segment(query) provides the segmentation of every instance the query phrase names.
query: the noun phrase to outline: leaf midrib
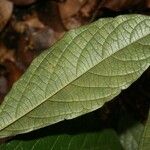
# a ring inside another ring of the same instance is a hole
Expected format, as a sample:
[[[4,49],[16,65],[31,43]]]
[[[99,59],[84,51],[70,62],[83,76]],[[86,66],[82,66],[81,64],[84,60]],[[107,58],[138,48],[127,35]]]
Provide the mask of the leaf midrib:
[[[10,125],[7,125],[0,129],[0,131],[2,131],[13,124],[14,123],[20,119],[27,115],[31,112],[35,110],[35,109],[39,107],[46,101],[54,96],[59,92],[64,89],[64,88],[68,86],[73,82],[80,78],[81,77],[89,71],[98,65],[100,64],[98,63],[101,63],[110,57],[116,54],[117,52],[126,48],[143,39],[150,35],[150,33],[147,34],[143,37],[136,40],[132,42],[128,45],[127,45],[115,52],[110,55],[99,62],[92,67],[90,68],[85,72],[80,75],[76,78],[74,80],[70,81],[70,83],[65,85],[60,89],[54,93],[52,93],[54,94],[50,96],[45,99],[39,104],[35,106],[35,107],[24,114],[16,119],[10,123],[8,124]],[[57,121],[54,123],[59,122],[59,120]],[[45,57],[41,60],[43,61]],[[35,71],[36,71],[38,67],[37,67]]]

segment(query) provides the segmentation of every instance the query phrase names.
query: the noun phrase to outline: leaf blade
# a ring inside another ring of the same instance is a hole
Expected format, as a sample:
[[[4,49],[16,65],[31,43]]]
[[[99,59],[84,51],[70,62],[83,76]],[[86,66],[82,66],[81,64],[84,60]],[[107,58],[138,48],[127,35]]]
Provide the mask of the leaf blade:
[[[150,47],[147,39],[150,39],[150,21],[149,17],[137,15],[132,16],[123,16],[112,19],[103,19],[88,26],[73,30],[51,48],[51,52],[47,51],[34,60],[27,72],[13,87],[13,88],[6,98],[1,107],[0,115],[1,119],[0,132],[0,137],[9,136],[31,131],[66,119],[71,119],[101,107],[104,103],[113,98],[120,93],[121,90],[126,88],[134,81],[149,67],[150,61]]]
[[[150,111],[149,109],[149,113],[147,121],[145,126],[144,129],[143,133],[141,137],[140,145],[139,146],[139,150],[148,150],[150,147]]]
[[[120,149],[124,150],[123,149],[118,138],[116,132],[111,129],[107,129],[107,130],[95,132],[96,133],[84,133],[75,135],[71,135],[63,134],[44,137],[38,139],[30,140],[16,140],[0,145],[0,148],[4,150],[10,150],[14,149],[19,150],[23,150],[34,149],[39,150],[44,147],[45,150],[47,150],[51,149],[55,150],[59,149],[64,150],[68,149],[69,150],[74,150],[78,149],[83,150],[91,150],[89,149],[98,150],[96,149],[102,150],[105,148],[106,150],[111,148],[113,150]]]

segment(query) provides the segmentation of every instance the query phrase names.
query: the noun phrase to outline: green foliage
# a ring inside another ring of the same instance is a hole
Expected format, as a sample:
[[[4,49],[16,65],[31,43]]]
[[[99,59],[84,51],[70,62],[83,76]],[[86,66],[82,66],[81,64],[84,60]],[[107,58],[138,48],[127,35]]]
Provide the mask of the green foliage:
[[[141,138],[139,150],[149,150],[150,148],[150,111],[149,114],[147,122],[145,126],[142,138]]]
[[[44,150],[48,150],[51,149],[56,150],[60,150],[60,149],[64,150],[68,149],[73,150],[83,149],[88,150],[88,149],[93,150],[97,149],[100,150],[108,149],[113,150],[137,150],[139,146],[140,141],[143,130],[143,125],[137,120],[135,118],[136,113],[139,113],[131,109],[131,111],[125,104],[126,102],[119,104],[118,102],[123,99],[120,96],[120,99],[117,99],[101,109],[78,118],[69,121],[65,121],[58,124],[53,125],[43,129],[26,134],[20,135],[16,137],[4,144],[0,145],[0,149],[5,150],[10,150],[14,149],[21,150],[31,149],[36,150],[44,148]],[[105,113],[106,109],[111,110],[110,114],[107,114],[108,119],[104,120],[102,118],[107,115]],[[134,105],[135,101],[130,98],[128,98]],[[116,128],[114,130],[114,123]],[[137,94],[134,94],[136,98]],[[130,92],[125,92],[126,94]]]
[[[48,50],[35,59],[27,71],[18,82],[14,85],[12,89],[6,97],[3,103],[0,107],[0,137],[6,137],[28,132],[56,123],[65,119],[71,119],[95,110],[103,106],[106,102],[111,100],[123,90],[130,86],[134,81],[138,79],[145,70],[149,67],[150,63],[150,17],[139,15],[133,15],[127,16],[121,16],[114,18],[101,19],[89,25],[76,29],[72,30],[65,35],[60,41],[55,44]],[[101,136],[101,133],[93,133],[86,135],[82,134],[81,138],[86,136],[90,138],[94,136]],[[114,132],[110,132],[111,135],[116,136]],[[51,138],[57,139],[57,135]],[[66,145],[71,143],[67,140]],[[75,135],[73,138],[78,139]],[[32,145],[37,141],[33,141]],[[24,145],[26,142],[20,143]],[[66,136],[66,138],[72,138]]]
[[[25,140],[19,141],[21,140],[15,140],[6,145],[5,144],[0,147],[3,150],[13,150],[11,149],[20,150],[40,150],[42,149],[47,150],[51,149],[56,150],[80,150],[111,150],[123,150],[123,149],[120,143],[119,139],[117,135],[113,130],[109,129],[110,130],[105,130],[100,132],[90,133],[84,133],[76,135],[68,135],[64,134],[60,135],[55,135],[37,139],[31,140],[29,141]]]

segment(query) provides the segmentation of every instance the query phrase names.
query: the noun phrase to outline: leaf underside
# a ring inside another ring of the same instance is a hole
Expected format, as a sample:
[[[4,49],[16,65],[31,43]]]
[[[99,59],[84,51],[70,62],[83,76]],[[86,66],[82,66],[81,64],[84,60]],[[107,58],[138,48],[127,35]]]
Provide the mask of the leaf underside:
[[[140,142],[139,150],[149,150],[150,148],[150,111],[149,109],[149,113],[148,117],[144,130],[143,135]]]
[[[29,68],[19,81],[15,83],[12,89],[6,97],[0,108],[0,137],[5,137],[27,132],[47,126],[66,119],[71,119],[102,107],[104,103],[112,99],[119,94],[121,90],[125,89],[141,76],[142,73],[149,67],[150,63],[150,17],[139,15],[129,15],[113,18],[101,19],[89,25],[78,28],[70,31],[59,41],[34,60]]]
[[[99,131],[94,133],[85,133],[74,135],[60,134],[62,135],[55,135],[37,139],[27,141],[25,140],[16,140],[12,141],[7,144],[4,144],[0,146],[1,149],[4,150],[13,150],[11,149],[18,150],[40,150],[44,148],[44,150],[51,150],[49,149],[56,150],[78,150],[76,149],[85,150],[111,150],[123,150],[123,149],[118,138],[116,133],[112,129],[108,129],[100,132]]]

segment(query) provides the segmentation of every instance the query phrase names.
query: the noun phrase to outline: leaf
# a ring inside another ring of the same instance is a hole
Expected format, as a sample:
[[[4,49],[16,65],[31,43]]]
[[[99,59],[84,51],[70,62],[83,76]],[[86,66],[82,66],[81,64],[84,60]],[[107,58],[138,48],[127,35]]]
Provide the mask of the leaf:
[[[139,144],[141,139],[141,136],[143,132],[143,126],[142,124],[137,122],[137,124],[136,124],[130,128],[125,131],[125,132],[120,135],[120,139],[122,146],[123,144],[124,150],[137,150],[139,148]]]
[[[132,115],[131,112],[124,112],[126,113],[125,115],[121,113],[122,117],[122,119],[120,115],[120,119],[118,124],[119,124],[118,126],[119,130],[123,130],[122,131],[119,137],[120,137],[120,141],[124,149],[125,150],[138,150],[139,148],[139,144],[141,140],[141,136],[143,132],[144,126],[141,122],[136,120],[134,116],[131,116],[135,113],[138,113],[136,112],[132,112]]]
[[[147,122],[145,126],[143,134],[141,140],[139,150],[149,150],[150,148],[150,111],[149,109],[149,113]]]
[[[47,126],[66,119],[71,119],[97,109],[103,106],[105,102],[109,101],[119,94],[122,90],[126,88],[139,78],[144,71],[150,66],[150,17],[139,15],[132,15],[130,16],[120,16],[116,18],[111,18],[101,19],[89,25],[68,32],[60,41],[55,44],[48,50],[35,59],[27,71],[18,82],[14,85],[12,89],[6,97],[0,108],[0,137],[5,137],[27,132]]]
[[[125,150],[140,150],[140,144],[142,140],[142,137],[145,126],[144,122],[147,120],[147,117],[149,109],[149,98],[146,93],[148,93],[149,89],[149,76],[148,72],[145,72],[141,78],[134,84],[125,92],[120,95],[120,98],[122,95],[122,98],[120,100],[121,103],[117,110],[119,110],[116,112],[119,117],[119,121],[115,121],[115,125],[118,133],[119,133],[120,141],[124,149]],[[114,117],[114,113],[113,111],[113,115]],[[150,145],[149,147],[148,150],[150,147]]]
[[[87,115],[85,115],[69,121],[65,121],[55,125],[50,126],[34,132],[17,136],[10,141],[1,145],[0,144],[0,149],[5,150],[14,150],[12,149],[21,150],[31,150],[29,149],[41,150],[44,146],[44,150],[50,150],[48,149],[54,150],[58,149],[59,150],[78,150],[76,149],[85,150],[102,150],[106,149],[117,150],[117,149],[122,150],[122,147],[119,140],[117,133],[111,127],[109,128],[104,128],[101,126],[104,122],[101,120],[99,115],[95,115],[100,113],[99,111],[95,111],[97,112],[90,113]]]
[[[123,150],[118,137],[117,138],[117,134],[112,129],[108,129],[106,130],[93,133],[83,133],[75,135],[69,135],[65,134],[49,136],[37,139],[36,138],[33,140],[15,140],[8,143],[0,146],[0,149],[5,150],[13,150],[11,149],[20,150],[41,150],[44,146],[44,150],[68,150],[78,150],[76,149],[85,150],[109,150]]]

